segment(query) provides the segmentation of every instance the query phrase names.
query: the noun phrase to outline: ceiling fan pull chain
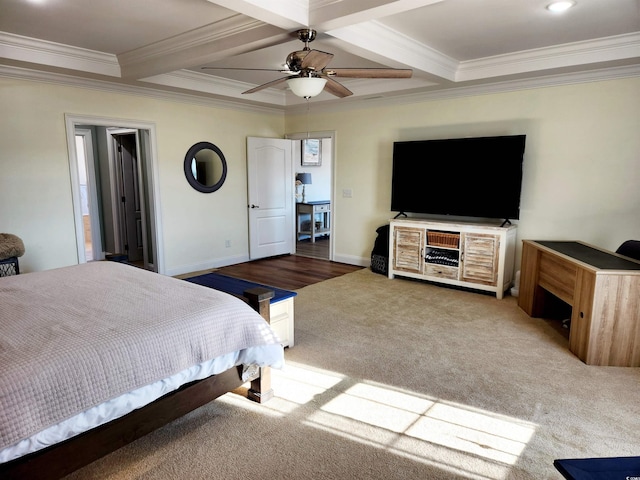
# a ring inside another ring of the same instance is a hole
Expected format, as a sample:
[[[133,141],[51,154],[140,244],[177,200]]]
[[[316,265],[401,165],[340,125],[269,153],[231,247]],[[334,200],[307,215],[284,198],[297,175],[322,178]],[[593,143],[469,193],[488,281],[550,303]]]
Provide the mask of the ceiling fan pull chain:
[[[305,97],[306,103],[307,103],[306,116],[306,127],[307,139],[309,139],[309,119],[310,101],[309,97]]]

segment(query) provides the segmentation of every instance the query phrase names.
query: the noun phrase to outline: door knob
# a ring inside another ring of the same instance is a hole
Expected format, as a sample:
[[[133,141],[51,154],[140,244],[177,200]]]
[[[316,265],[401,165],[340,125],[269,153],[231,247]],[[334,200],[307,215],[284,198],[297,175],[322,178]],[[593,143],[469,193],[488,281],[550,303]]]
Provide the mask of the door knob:
[[[257,205],[252,204],[251,203],[250,208],[254,209],[257,208],[261,208]]]

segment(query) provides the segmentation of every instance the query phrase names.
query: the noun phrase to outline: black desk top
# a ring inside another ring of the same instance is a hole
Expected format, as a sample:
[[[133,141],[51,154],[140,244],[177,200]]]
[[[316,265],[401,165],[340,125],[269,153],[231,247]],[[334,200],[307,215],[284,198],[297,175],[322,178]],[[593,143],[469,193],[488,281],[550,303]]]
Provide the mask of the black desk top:
[[[309,201],[301,202],[301,203],[309,205],[317,205],[330,204],[330,200],[323,200],[319,201]]]
[[[640,270],[640,263],[633,262],[604,251],[596,249],[587,245],[574,241],[534,241],[537,243],[553,250],[600,269],[613,270]]]

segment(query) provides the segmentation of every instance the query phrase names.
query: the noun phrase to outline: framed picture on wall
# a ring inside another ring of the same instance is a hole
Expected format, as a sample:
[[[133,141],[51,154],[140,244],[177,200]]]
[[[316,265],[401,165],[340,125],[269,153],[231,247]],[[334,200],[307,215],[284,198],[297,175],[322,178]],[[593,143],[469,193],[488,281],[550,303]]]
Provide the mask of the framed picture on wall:
[[[301,156],[301,166],[321,166],[321,139],[302,139]]]

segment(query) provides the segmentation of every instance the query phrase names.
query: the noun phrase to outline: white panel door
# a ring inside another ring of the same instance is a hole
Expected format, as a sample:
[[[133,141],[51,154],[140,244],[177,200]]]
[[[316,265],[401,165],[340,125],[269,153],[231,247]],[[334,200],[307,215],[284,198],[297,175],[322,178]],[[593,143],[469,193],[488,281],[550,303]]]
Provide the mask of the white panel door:
[[[249,230],[249,256],[251,260],[273,256],[295,253],[295,236],[293,208],[293,187],[294,181],[292,169],[292,140],[249,137],[247,147]]]

